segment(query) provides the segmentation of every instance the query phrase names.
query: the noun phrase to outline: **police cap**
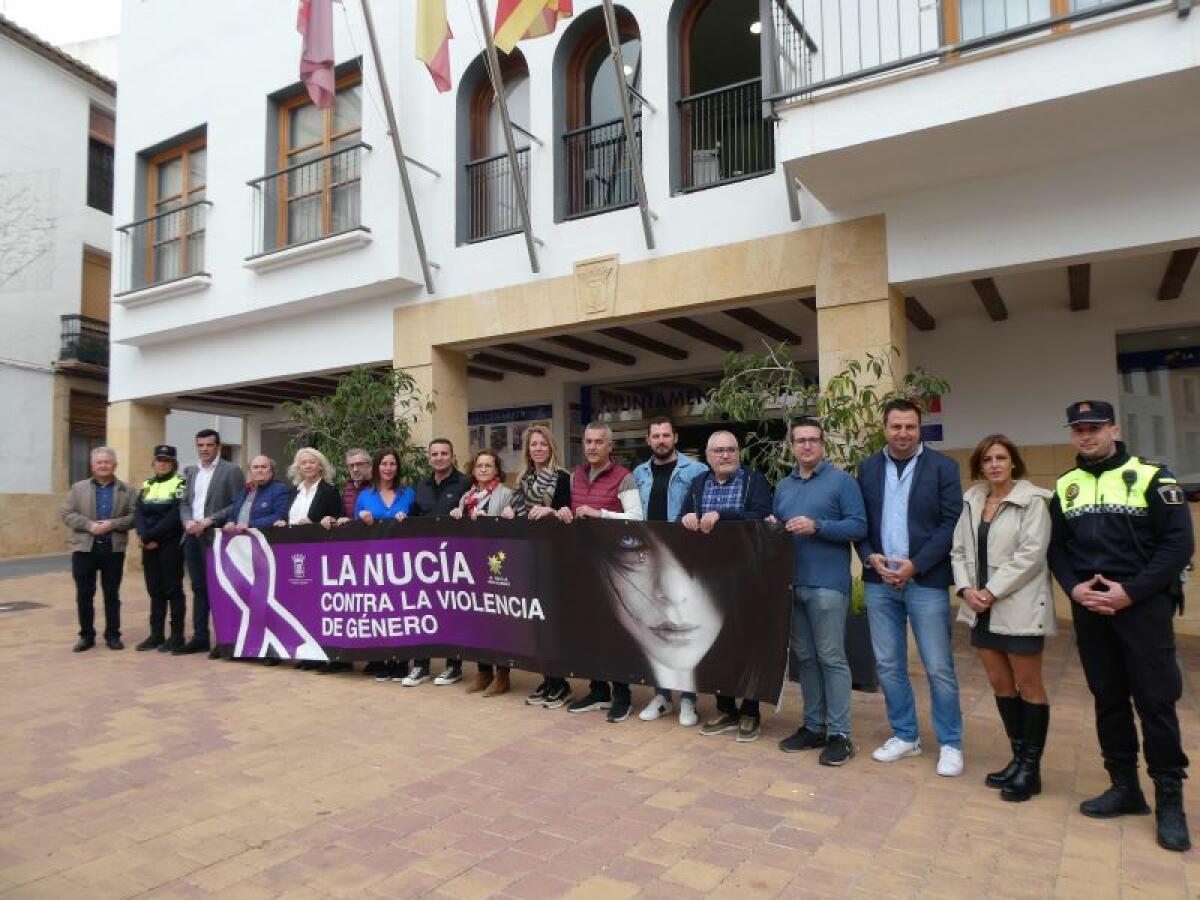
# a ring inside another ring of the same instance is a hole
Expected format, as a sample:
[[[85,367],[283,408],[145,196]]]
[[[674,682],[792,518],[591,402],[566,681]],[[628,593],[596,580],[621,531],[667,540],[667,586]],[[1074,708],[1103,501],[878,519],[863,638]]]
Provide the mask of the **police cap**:
[[[1084,400],[1072,404],[1066,408],[1067,426],[1084,423],[1099,424],[1116,422],[1112,405],[1106,401]]]
[[[154,449],[154,459],[164,459],[177,460],[177,452],[175,446],[165,445],[157,445]]]

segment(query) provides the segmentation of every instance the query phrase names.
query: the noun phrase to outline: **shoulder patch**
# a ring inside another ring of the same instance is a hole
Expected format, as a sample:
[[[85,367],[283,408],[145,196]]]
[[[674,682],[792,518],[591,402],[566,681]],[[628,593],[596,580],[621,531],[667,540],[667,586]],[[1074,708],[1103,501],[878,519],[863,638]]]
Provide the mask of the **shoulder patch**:
[[[1157,490],[1158,494],[1165,504],[1172,505],[1183,505],[1186,500],[1185,494],[1177,483],[1161,484]]]

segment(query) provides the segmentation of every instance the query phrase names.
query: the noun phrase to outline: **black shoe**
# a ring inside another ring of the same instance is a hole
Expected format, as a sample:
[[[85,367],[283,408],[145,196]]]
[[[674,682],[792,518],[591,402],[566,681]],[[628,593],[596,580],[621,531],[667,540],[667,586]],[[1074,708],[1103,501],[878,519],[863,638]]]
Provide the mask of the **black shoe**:
[[[160,636],[151,635],[135,646],[135,650],[141,652],[154,650],[160,647],[165,643],[165,639]]]
[[[378,660],[374,660],[366,663],[362,673],[367,676],[374,676],[383,669],[384,663]]]
[[[280,665],[280,659],[277,657],[267,657],[262,659],[262,662],[264,666],[272,667]]]
[[[779,749],[784,752],[798,752],[827,746],[827,739],[825,734],[813,731],[802,725],[795,733],[779,742]]]
[[[609,710],[606,718],[609,723],[617,723],[625,721],[630,716],[631,704],[631,699],[630,695],[624,694],[618,694],[613,696]]]
[[[821,765],[836,767],[846,764],[856,753],[856,748],[847,735],[833,734],[828,739],[825,747],[822,751],[818,760]]]
[[[1110,764],[1109,769],[1112,785],[1098,797],[1082,802],[1079,808],[1081,813],[1092,818],[1111,818],[1123,815],[1146,815],[1151,812],[1138,781],[1136,764]]]
[[[319,669],[319,674],[334,674],[347,671],[353,671],[353,663],[346,661],[331,661]]]
[[[210,660],[216,660],[221,658],[223,654],[219,647],[214,646],[208,651],[207,658]]]
[[[92,649],[95,645],[95,638],[80,638],[72,648],[73,652],[83,652]]]
[[[1041,792],[1040,765],[1048,729],[1050,709],[1049,705],[1024,702],[1022,739],[1017,771],[1001,786],[1001,798],[1006,801],[1025,801]]]
[[[609,709],[612,704],[611,696],[607,690],[593,689],[584,697],[570,704],[567,710],[571,713],[584,713],[595,710]]]
[[[193,638],[172,651],[173,655],[186,655],[207,652],[210,650],[210,645],[209,640]]]
[[[1007,697],[995,696],[995,701],[1012,749],[1012,758],[1001,770],[989,773],[985,777],[985,784],[989,787],[999,789],[1015,775],[1019,766],[1019,760],[1021,753],[1025,703],[1020,697]]]
[[[106,638],[105,642],[108,649],[118,651],[123,650],[125,646],[118,636],[117,638]]]
[[[543,706],[548,709],[556,709],[560,708],[570,701],[571,692],[569,683],[564,679],[560,679],[549,686],[544,695]]]
[[[1190,836],[1183,805],[1182,782],[1181,777],[1165,776],[1154,777],[1156,799],[1155,812],[1157,824],[1157,843],[1164,849],[1183,853],[1191,848]]]
[[[173,653],[180,648],[184,646],[184,641],[182,637],[178,636],[171,636],[157,647],[157,651],[163,653]]]
[[[545,696],[550,687],[548,680],[544,680],[525,698],[525,704],[531,706],[543,706],[545,701]]]

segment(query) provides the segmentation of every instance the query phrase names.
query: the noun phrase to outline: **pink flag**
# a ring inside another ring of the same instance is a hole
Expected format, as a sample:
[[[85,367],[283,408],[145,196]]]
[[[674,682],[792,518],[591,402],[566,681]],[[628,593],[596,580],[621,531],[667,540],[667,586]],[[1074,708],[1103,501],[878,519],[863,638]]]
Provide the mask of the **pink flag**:
[[[334,105],[335,89],[332,14],[332,0],[300,0],[297,29],[303,37],[300,67],[300,76],[314,104],[320,108],[330,108]]]

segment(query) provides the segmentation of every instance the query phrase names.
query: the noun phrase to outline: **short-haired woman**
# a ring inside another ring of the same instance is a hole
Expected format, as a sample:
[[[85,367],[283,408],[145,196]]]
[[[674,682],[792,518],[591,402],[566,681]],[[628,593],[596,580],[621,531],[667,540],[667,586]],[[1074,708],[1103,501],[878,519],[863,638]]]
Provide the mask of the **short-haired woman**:
[[[1049,723],[1049,703],[1041,674],[1045,635],[1057,632],[1047,553],[1051,531],[1048,502],[1052,494],[1024,479],[1026,468],[1017,447],[1009,438],[995,433],[981,440],[970,458],[970,476],[978,482],[965,492],[963,510],[955,531],[951,555],[955,591],[962,601],[957,618],[971,626],[971,640],[988,675],[1014,756],[1004,769],[986,775],[986,785],[1000,789],[1004,800],[1024,801],[1041,791],[1040,764]]]
[[[532,520],[559,518],[564,509],[566,518],[570,516],[571,497],[570,474],[562,465],[562,459],[552,432],[544,425],[530,425],[522,435],[522,466],[513,495],[511,506],[514,517]],[[527,705],[556,709],[570,701],[570,686],[565,678],[547,674],[525,701]]]
[[[474,520],[480,517],[498,517],[513,518],[512,503],[513,491],[503,484],[504,474],[500,457],[490,450],[479,450],[470,461],[471,484],[449,516],[459,519],[466,518]],[[467,693],[481,692],[485,698],[509,692],[509,668],[485,663],[477,663],[477,675],[467,688]]]

